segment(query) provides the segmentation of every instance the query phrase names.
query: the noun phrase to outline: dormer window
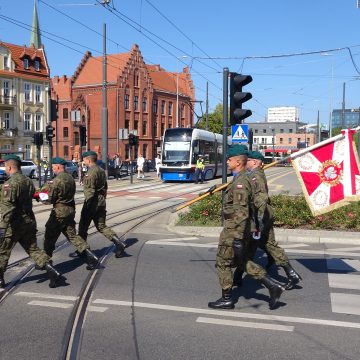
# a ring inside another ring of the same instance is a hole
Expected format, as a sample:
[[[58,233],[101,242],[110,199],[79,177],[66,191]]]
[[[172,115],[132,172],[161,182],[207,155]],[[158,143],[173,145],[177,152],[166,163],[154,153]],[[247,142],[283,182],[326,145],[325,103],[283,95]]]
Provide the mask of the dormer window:
[[[28,58],[24,58],[23,61],[24,69],[29,69],[29,59]]]
[[[3,61],[4,59],[4,63],[3,66],[4,64],[4,69],[7,70],[9,69],[9,60],[8,56],[4,56]]]
[[[34,62],[34,67],[36,71],[40,71],[40,61],[36,59]]]

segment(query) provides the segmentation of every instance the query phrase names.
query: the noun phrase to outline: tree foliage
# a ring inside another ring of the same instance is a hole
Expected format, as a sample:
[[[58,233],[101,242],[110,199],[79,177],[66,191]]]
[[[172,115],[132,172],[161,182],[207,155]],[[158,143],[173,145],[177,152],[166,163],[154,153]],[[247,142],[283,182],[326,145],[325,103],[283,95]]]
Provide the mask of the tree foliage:
[[[213,113],[209,113],[208,119],[209,117],[208,124],[208,130],[212,132],[219,133],[221,134],[223,130],[223,106],[220,102],[215,108]],[[197,122],[196,127],[200,129],[206,129],[206,120],[205,115]]]

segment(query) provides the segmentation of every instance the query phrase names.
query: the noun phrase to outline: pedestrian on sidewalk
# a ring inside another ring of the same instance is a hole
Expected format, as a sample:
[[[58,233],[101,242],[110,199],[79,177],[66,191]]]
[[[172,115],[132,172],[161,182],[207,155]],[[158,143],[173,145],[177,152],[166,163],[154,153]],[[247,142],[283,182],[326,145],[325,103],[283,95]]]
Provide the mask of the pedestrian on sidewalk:
[[[215,309],[233,309],[235,305],[235,301],[232,297],[232,288],[233,284],[232,269],[235,263],[242,263],[245,270],[249,275],[258,280],[269,290],[269,294],[271,299],[270,304],[271,310],[275,307],[281,295],[284,290],[281,285],[274,281],[261,266],[250,260],[248,252],[251,228],[250,208],[252,196],[252,189],[249,178],[246,173],[247,153],[247,148],[243,145],[233,145],[229,147],[227,155],[227,165],[234,175],[233,179],[227,186],[223,202],[224,222],[224,226],[220,236],[217,253],[216,264],[220,285],[222,289],[222,297],[215,301],[207,303],[209,307]]]
[[[250,258],[254,258],[258,246],[268,255],[268,269],[275,262],[277,266],[281,266],[284,270],[288,279],[285,289],[290,290],[303,279],[292,266],[284,250],[278,244],[275,239],[274,226],[273,228],[274,220],[273,209],[270,202],[270,197],[268,193],[268,187],[266,177],[262,167],[264,157],[259,151],[249,151],[247,165],[248,174],[252,188],[253,194],[253,199],[252,203],[253,215],[257,231],[260,237],[257,241],[250,241],[252,249],[250,249]],[[241,286],[244,269],[240,266],[234,271],[234,286]]]
[[[160,154],[158,154],[155,160],[155,165],[157,174],[157,178],[160,178],[160,171],[161,161]]]
[[[120,180],[121,179],[121,175],[120,173],[122,165],[122,162],[120,158],[119,154],[115,154],[115,155],[113,159],[115,170],[115,178],[116,180]]]
[[[139,154],[138,158],[137,159],[137,168],[138,174],[137,179],[143,178],[145,177],[144,172],[144,166],[145,160],[142,154]]]

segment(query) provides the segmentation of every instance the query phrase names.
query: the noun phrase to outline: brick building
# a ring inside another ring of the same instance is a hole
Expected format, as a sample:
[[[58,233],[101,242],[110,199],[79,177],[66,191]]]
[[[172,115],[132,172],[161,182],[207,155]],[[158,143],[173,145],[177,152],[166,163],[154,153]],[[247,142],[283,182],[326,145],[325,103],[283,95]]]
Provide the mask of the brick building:
[[[166,71],[158,65],[146,65],[138,47],[135,44],[129,52],[111,55],[107,55],[107,96],[108,118],[108,153],[110,157],[119,152],[122,159],[129,159],[128,140],[119,138],[119,130],[125,129],[138,135],[139,139],[138,153],[142,153],[145,158],[153,159],[161,142],[161,138],[166,128],[177,127],[193,127],[192,103],[195,97],[193,82],[188,68],[184,68],[182,73],[172,73]],[[87,52],[71,78],[55,76],[52,80],[52,95],[58,102],[58,119],[55,124],[54,154],[70,159],[78,159],[81,151],[80,146],[80,127],[86,127],[87,137],[87,143],[86,148],[97,152],[101,155],[102,147],[102,57],[92,57],[91,53]],[[79,115],[74,121],[71,116],[72,111]],[[175,110],[178,103],[178,112]]]

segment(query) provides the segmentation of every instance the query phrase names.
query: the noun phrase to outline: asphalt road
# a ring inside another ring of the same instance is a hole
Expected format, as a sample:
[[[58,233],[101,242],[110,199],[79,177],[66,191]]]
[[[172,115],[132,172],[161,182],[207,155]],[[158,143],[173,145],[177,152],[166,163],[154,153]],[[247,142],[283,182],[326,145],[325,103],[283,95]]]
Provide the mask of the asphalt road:
[[[299,242],[284,245],[293,265],[302,275],[303,281],[298,288],[284,293],[279,307],[273,311],[268,308],[268,291],[258,282],[246,276],[243,287],[234,291],[238,301],[234,310],[215,311],[207,308],[207,302],[217,299],[221,294],[214,265],[217,239],[209,234],[203,237],[176,234],[168,226],[170,213],[152,219],[128,235],[126,240],[129,245],[126,258],[116,259],[113,255],[105,266],[91,298],[83,330],[80,359],[141,359],[145,360],[174,359],[314,359],[318,360],[359,359],[360,310],[358,305],[360,298],[360,246],[335,244],[307,244]],[[78,293],[88,272],[80,260],[68,258],[70,246],[56,253],[54,260],[57,268],[66,275],[68,286],[50,289],[42,272],[34,271],[0,307],[1,331],[0,342],[0,359],[57,359],[63,346],[63,334]],[[201,186],[164,184],[151,180],[147,182],[138,182],[131,187],[124,183],[110,181],[108,212],[150,203],[156,208],[161,200],[172,195],[179,195],[164,202],[170,204],[185,198],[183,190],[201,191]],[[98,234],[89,239],[91,247],[99,253],[110,243]],[[273,186],[286,185],[286,174],[282,177],[274,172]],[[285,281],[284,272],[273,267],[270,274],[280,281]],[[127,213],[129,221],[114,228],[120,235],[131,222],[131,215]],[[48,215],[42,213],[37,216],[40,232]],[[259,252],[257,261],[263,265],[264,259]],[[107,222],[113,226],[118,219],[113,218]],[[145,211],[144,207],[136,211],[138,215]],[[150,183],[155,186],[145,188]]]

